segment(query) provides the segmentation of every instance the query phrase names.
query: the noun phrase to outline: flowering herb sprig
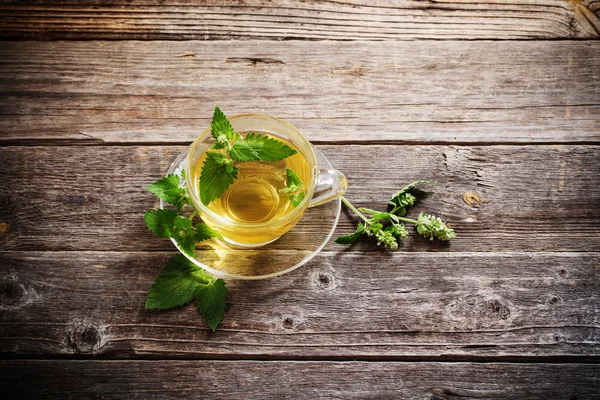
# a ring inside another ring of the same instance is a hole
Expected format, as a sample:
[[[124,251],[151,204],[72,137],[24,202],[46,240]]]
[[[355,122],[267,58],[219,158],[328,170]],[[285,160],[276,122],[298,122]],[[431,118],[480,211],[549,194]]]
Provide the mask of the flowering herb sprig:
[[[406,218],[407,208],[413,205],[417,198],[410,192],[415,186],[434,183],[429,181],[416,181],[406,186],[394,194],[388,203],[392,208],[388,213],[367,208],[355,208],[345,197],[340,198],[344,204],[363,220],[358,225],[356,230],[353,234],[339,236],[334,242],[344,245],[350,245],[359,239],[363,234],[376,239],[378,245],[382,245],[386,248],[394,250],[398,248],[401,240],[409,235],[403,223],[413,223],[418,233],[431,240],[436,239],[446,241],[455,238],[455,232],[438,217],[425,213],[420,213],[417,220]]]

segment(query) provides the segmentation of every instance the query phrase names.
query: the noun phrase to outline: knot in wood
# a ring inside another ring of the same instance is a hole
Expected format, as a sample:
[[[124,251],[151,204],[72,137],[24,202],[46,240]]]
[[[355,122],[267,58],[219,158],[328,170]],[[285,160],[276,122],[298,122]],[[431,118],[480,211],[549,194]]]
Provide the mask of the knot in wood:
[[[16,277],[10,276],[0,281],[0,310],[14,311],[23,307],[28,304],[32,303],[38,296],[34,289],[30,286],[18,281]]]
[[[10,231],[10,226],[8,223],[4,222],[0,222],[0,240],[1,240],[7,237]]]
[[[94,354],[108,342],[108,335],[107,328],[98,324],[84,320],[77,321],[74,321],[67,331],[66,342],[67,351],[76,354]]]
[[[509,318],[511,313],[509,308],[505,305],[498,299],[494,299],[486,301],[486,306],[489,311],[494,315],[501,319],[505,320]]]
[[[8,209],[11,204],[11,199],[8,193],[0,190],[0,210],[3,209]]]
[[[463,200],[467,205],[472,206],[480,205],[480,204],[489,202],[488,201],[488,200],[480,196],[476,193],[474,192],[468,191],[463,194]]]
[[[322,290],[331,290],[335,289],[336,285],[335,278],[332,272],[328,271],[320,271],[315,274],[314,280],[317,287]]]
[[[63,195],[58,198],[58,199],[64,206],[77,208],[82,206],[86,204],[89,200],[83,195]]]
[[[448,305],[448,311],[451,318],[460,321],[463,326],[469,326],[473,328],[484,326],[488,326],[493,323],[500,322],[504,324],[510,321],[513,316],[512,304],[504,299],[494,296],[485,297],[478,295],[470,295],[460,298]]]
[[[563,300],[560,296],[554,295],[549,295],[546,300],[546,304],[549,305],[555,305],[563,302]]]

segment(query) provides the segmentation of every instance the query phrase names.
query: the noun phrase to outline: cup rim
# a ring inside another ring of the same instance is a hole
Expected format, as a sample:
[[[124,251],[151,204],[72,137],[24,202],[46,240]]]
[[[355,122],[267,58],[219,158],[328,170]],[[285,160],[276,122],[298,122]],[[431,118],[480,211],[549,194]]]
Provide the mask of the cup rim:
[[[279,222],[286,220],[294,219],[300,212],[304,212],[307,207],[307,203],[311,201],[314,190],[314,182],[316,178],[316,165],[317,167],[316,157],[311,144],[298,129],[289,123],[281,119],[266,114],[258,113],[245,113],[228,117],[229,121],[242,118],[257,117],[275,121],[284,125],[296,132],[309,150],[310,162],[312,162],[313,168],[311,168],[311,181],[307,186],[308,190],[304,198],[299,205],[289,212],[277,218],[266,221],[249,223],[233,221],[225,218],[215,213],[206,206],[202,202],[191,188],[192,182],[186,178],[186,190],[192,202],[192,204],[202,215],[207,214],[213,220],[221,224],[234,227],[259,228],[270,226]],[[210,125],[201,132],[191,145],[185,162],[186,170],[191,175],[191,167],[190,159],[195,149],[210,133]]]

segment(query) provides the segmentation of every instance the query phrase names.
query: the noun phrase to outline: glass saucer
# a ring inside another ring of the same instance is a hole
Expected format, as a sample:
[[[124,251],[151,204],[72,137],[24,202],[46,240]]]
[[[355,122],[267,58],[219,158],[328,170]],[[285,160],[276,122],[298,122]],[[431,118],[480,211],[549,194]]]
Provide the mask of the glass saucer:
[[[218,239],[213,239],[195,244],[195,258],[184,255],[199,267],[213,274],[228,278],[254,280],[276,277],[292,271],[308,262],[322,249],[332,236],[338,222],[341,210],[341,200],[337,199],[327,203],[313,207],[307,209],[301,220],[287,233],[277,240],[267,245],[251,249],[234,246]],[[167,174],[179,174],[184,167],[189,148],[177,157],[168,170]],[[319,169],[333,169],[330,163],[318,149],[313,146]],[[192,213],[192,208],[186,207],[182,212]],[[175,240],[171,239],[175,246],[180,250]],[[160,208],[164,206],[161,199]]]

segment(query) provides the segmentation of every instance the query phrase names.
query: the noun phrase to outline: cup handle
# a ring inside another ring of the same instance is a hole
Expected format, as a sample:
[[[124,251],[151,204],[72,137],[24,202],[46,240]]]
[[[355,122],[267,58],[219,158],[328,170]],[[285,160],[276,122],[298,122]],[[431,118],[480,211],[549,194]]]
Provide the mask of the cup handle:
[[[347,178],[339,171],[331,169],[319,169],[318,171],[317,182],[309,207],[317,206],[338,198],[344,195],[347,189]]]

